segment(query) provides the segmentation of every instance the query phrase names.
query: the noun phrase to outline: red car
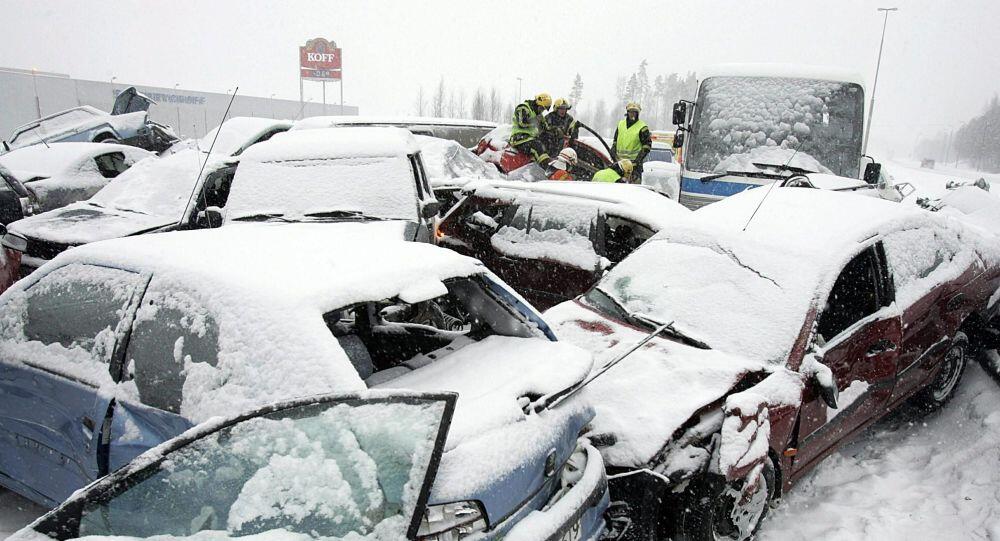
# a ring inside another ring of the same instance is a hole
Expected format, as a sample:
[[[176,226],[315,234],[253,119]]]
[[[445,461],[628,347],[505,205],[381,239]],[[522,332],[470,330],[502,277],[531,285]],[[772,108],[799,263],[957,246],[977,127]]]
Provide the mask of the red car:
[[[585,296],[550,309],[545,316],[560,338],[593,351],[598,366],[626,353],[645,337],[655,336],[579,391],[597,410],[591,439],[598,442],[612,478],[612,500],[628,502],[620,511],[631,520],[625,539],[750,539],[773,501],[840,445],[909,399],[932,411],[952,397],[978,336],[992,318],[1000,275],[1000,246],[954,219],[886,201],[849,194],[797,188],[775,188],[763,203],[767,189],[750,190],[694,212],[688,222],[656,235],[610,271]]]
[[[510,123],[499,126],[485,135],[473,151],[484,160],[495,165],[502,173],[511,175],[511,180],[540,180],[546,178],[540,168],[524,167],[533,164],[531,157],[510,146],[508,142],[511,130]],[[577,152],[578,164],[569,170],[575,180],[590,180],[595,172],[611,166],[610,149],[605,141],[597,134],[592,131],[594,137],[585,137],[586,141],[577,140],[570,146]],[[598,141],[601,145],[597,146]]]
[[[458,204],[448,213],[438,227],[438,244],[479,259],[539,309],[547,308],[586,292],[608,268],[620,261],[657,232],[691,215],[689,210],[658,192],[643,186],[584,182],[494,182],[467,185]]]

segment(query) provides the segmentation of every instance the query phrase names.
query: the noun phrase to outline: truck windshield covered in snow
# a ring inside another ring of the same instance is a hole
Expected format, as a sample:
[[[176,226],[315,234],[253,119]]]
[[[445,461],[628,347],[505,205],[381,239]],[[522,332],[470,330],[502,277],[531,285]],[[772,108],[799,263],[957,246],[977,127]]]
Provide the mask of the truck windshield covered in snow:
[[[687,169],[709,173],[736,172],[756,173],[782,170],[781,166],[787,165],[813,172],[856,178],[859,173],[862,142],[864,105],[863,89],[855,83],[802,78],[743,76],[715,76],[704,80],[699,91],[685,158]]]

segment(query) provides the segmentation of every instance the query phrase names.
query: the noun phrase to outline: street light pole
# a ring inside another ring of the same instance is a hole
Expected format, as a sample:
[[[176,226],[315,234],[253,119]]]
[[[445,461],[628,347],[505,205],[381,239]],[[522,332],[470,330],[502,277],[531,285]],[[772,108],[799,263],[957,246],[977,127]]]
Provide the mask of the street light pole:
[[[521,77],[517,77],[518,85],[518,96],[517,101],[519,104],[522,100],[522,79]]]
[[[177,114],[177,127],[178,133],[180,133],[181,125],[180,104],[180,100],[177,100],[176,110]],[[177,83],[172,87],[175,91],[179,88],[179,83]],[[176,94],[174,97],[177,98]]]
[[[113,104],[116,98],[117,98],[117,94],[115,92],[115,81],[117,78],[116,76],[112,76],[110,80],[112,95],[112,102]]]
[[[271,114],[273,120],[275,118],[274,107],[273,99],[276,94],[272,93],[269,98]]]
[[[878,8],[877,11],[884,12],[884,20],[878,56],[875,76],[871,91],[868,120],[868,123],[865,131],[862,154],[867,154],[870,132],[872,125],[875,99],[875,95],[883,48],[888,16],[890,12],[898,11],[898,8]]]

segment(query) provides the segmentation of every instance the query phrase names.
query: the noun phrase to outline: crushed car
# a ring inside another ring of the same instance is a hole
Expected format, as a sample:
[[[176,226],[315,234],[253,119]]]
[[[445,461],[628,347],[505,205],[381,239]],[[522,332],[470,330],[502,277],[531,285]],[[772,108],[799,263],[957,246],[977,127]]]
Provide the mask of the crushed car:
[[[578,384],[593,368],[588,352],[555,340],[541,316],[477,261],[433,245],[360,236],[364,223],[335,224],[260,224],[124,238],[88,244],[65,252],[0,296],[0,484],[42,505],[53,506],[94,480],[129,463],[136,456],[197,424],[219,416],[237,415],[272,402],[316,394],[427,386],[460,395],[420,527],[421,539],[452,539],[465,534],[490,539],[597,539],[603,531],[608,498],[601,456],[584,436],[594,412],[582,402],[535,414],[530,405]],[[528,532],[514,537],[519,523],[531,524]]]
[[[537,181],[547,179],[543,170],[527,155],[520,152],[509,144],[511,124],[501,124],[482,137],[473,151],[487,162],[493,164],[511,180]],[[613,163],[610,158],[611,151],[606,142],[595,131],[592,137],[582,137],[573,142],[572,147],[577,154],[578,162],[567,171],[577,180],[589,181],[597,171],[610,167]],[[590,127],[580,124],[581,128],[589,131]]]
[[[162,153],[161,156],[167,156],[185,149],[195,148],[205,153],[211,151],[212,155],[235,157],[251,146],[269,139],[276,134],[289,130],[293,125],[292,121],[255,117],[231,117],[199,139],[190,139],[178,142]]]
[[[421,150],[422,161],[436,198],[441,205],[438,215],[442,216],[455,205],[459,198],[463,187],[471,182],[485,180],[500,180],[506,178],[493,165],[485,162],[469,150],[453,140],[419,135],[414,136]]]
[[[954,393],[979,334],[997,308],[1000,256],[997,244],[957,220],[897,203],[821,190],[774,188],[764,200],[766,190],[749,190],[692,213],[690,223],[661,231],[608,273],[583,297],[554,307],[543,314],[559,337],[593,351],[600,374],[578,393],[597,410],[592,437],[602,450],[611,478],[613,500],[627,501],[631,530],[626,539],[750,539],[772,503],[839,446],[907,400],[929,410],[941,407]]]
[[[137,147],[154,152],[164,151],[176,142],[177,138],[171,128],[149,120],[147,111],[153,100],[140,93],[132,86],[119,93],[110,114],[86,105],[73,108],[49,115],[16,128],[8,139],[3,142],[4,150],[8,151],[33,145],[60,142],[118,143]]]
[[[344,128],[297,129],[276,135],[267,141],[253,146],[243,153],[224,211],[218,211],[225,224],[241,222],[327,222],[373,222],[373,228],[393,230],[400,239],[433,243],[433,226],[440,207],[425,171],[419,146],[411,133],[402,128],[380,127],[352,127]]]
[[[463,191],[461,201],[438,225],[438,244],[479,259],[537,307],[544,309],[584,293],[610,268],[659,231],[690,214],[689,210],[651,189],[636,185],[550,181],[528,182],[481,182],[467,186]]]

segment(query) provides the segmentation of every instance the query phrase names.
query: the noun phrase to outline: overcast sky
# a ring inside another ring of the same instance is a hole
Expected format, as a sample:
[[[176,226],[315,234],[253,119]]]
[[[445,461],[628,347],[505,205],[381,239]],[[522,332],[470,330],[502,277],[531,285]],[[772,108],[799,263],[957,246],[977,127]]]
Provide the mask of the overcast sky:
[[[783,62],[847,67],[865,76],[870,92],[882,24],[878,6],[899,6],[890,17],[876,99],[872,144],[906,153],[918,137],[949,129],[981,111],[987,100],[1000,89],[1000,0],[901,0],[878,2],[858,0],[711,0],[628,2],[618,1],[449,2],[431,1],[144,1],[61,2],[33,0],[0,0],[0,66],[60,72],[87,79],[117,79],[121,82],[220,91],[239,85],[241,94],[298,98],[297,47],[313,36],[331,39],[344,49],[345,103],[360,106],[362,114],[414,114],[414,95],[421,84],[429,94],[442,76],[448,86],[467,88],[497,86],[513,100],[521,76],[526,94],[542,91],[566,95],[576,72],[584,78],[584,99],[613,95],[616,76],[633,72],[640,61],[647,58],[651,75],[691,71],[719,62]],[[307,83],[306,95],[320,101],[320,85]],[[337,87],[328,85],[328,101],[336,102]]]

